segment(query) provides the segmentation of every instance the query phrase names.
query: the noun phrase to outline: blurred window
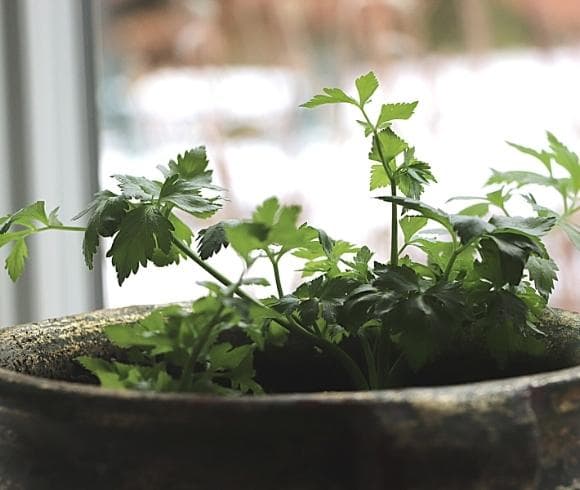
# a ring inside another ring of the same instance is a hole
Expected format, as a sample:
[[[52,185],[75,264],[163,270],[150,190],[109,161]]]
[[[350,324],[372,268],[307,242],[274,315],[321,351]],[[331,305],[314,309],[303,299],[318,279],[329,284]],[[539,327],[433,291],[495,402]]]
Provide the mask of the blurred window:
[[[102,0],[104,58],[100,89],[102,113],[101,184],[110,184],[109,175],[122,172],[151,174],[177,153],[200,144],[207,145],[218,180],[229,189],[229,203],[217,219],[249,214],[255,205],[272,194],[304,206],[303,217],[331,234],[357,243],[366,242],[385,258],[387,229],[384,207],[368,197],[367,146],[347,107],[307,112],[297,106],[324,86],[352,87],[354,77],[373,69],[383,84],[380,97],[392,101],[420,100],[415,118],[401,125],[401,132],[417,149],[417,154],[431,163],[440,181],[424,197],[439,206],[454,194],[479,193],[492,167],[500,169],[531,165],[503,142],[508,140],[535,147],[543,145],[547,128],[560,136],[571,148],[580,148],[580,99],[576,93],[580,82],[580,3],[576,0],[154,0]],[[106,268],[106,300],[109,305],[189,299],[195,292],[194,282],[204,278],[194,267],[185,266],[150,271],[118,289],[112,269]],[[580,273],[580,258],[560,236],[552,236],[549,247],[562,268],[562,280],[552,304],[580,310],[573,279]],[[235,259],[227,254],[216,259],[218,267],[231,270],[237,267]],[[288,274],[288,284],[295,282],[298,274]]]

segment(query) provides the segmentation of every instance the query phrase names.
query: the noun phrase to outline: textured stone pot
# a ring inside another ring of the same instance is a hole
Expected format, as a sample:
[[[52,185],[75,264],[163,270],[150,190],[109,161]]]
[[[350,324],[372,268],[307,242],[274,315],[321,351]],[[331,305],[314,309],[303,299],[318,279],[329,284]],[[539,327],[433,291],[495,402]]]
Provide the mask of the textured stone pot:
[[[456,386],[403,389],[364,393],[356,392],[277,395],[231,399],[202,396],[115,392],[69,381],[82,379],[82,373],[70,359],[81,354],[110,354],[110,348],[100,332],[103,325],[112,321],[132,321],[145,313],[147,307],[106,311],[6,329],[0,335],[0,489],[44,490],[49,489],[279,490],[494,489],[580,489],[580,367],[571,367],[545,373]],[[546,358],[548,367],[580,364],[580,315],[558,312],[545,318],[544,326],[551,340]]]

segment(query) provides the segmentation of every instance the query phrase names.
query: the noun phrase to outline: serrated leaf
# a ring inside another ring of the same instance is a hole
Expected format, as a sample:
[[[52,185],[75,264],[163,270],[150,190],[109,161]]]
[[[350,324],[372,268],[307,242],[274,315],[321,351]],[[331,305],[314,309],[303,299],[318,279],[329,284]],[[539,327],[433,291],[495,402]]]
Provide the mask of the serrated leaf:
[[[49,220],[46,214],[44,201],[37,201],[11,215],[8,221],[12,225],[20,225],[32,229],[36,229],[39,223],[46,226],[49,226]]]
[[[494,216],[490,219],[490,223],[499,229],[510,230],[519,232],[538,237],[541,237],[550,231],[556,223],[556,217],[520,217]]]
[[[393,132],[390,128],[387,128],[378,132],[378,140],[374,136],[371,151],[369,154],[369,159],[375,161],[382,163],[381,153],[377,145],[380,144],[383,158],[384,156],[385,163],[387,163],[394,159],[397,155],[401,154],[409,146],[406,142]]]
[[[143,201],[149,201],[155,198],[157,198],[161,189],[161,184],[142,177],[127,175],[112,175],[117,181],[123,195],[124,196],[129,199],[137,199]]]
[[[380,115],[377,122],[377,126],[380,127],[393,120],[402,120],[409,119],[413,114],[415,109],[419,102],[417,101],[409,103],[396,103],[384,104],[382,105]]]
[[[280,205],[279,200],[275,197],[271,197],[258,206],[254,212],[252,216],[252,221],[262,223],[268,226],[273,226],[276,220],[277,216],[280,211]]]
[[[370,191],[380,188],[388,187],[390,184],[390,180],[382,164],[375,164],[371,166],[370,185]]]
[[[410,242],[414,235],[419,231],[425,227],[428,221],[426,217],[420,216],[405,216],[399,221],[404,237],[406,243]]]
[[[359,97],[359,101],[361,106],[367,103],[371,97],[377,89],[379,85],[378,81],[375,74],[372,71],[356,79],[355,83]]]
[[[173,227],[169,220],[157,209],[149,206],[141,206],[130,211],[124,216],[119,226],[119,230],[110,249],[107,253],[107,257],[111,257],[112,262],[117,272],[118,281],[120,286],[131,273],[135,274],[138,270],[140,265],[145,267],[148,261],[152,259],[154,250],[157,248],[166,253],[170,251]]]
[[[214,189],[216,188],[204,179],[195,180],[197,179],[185,180],[175,175],[167,179],[163,185],[159,195],[159,200],[162,202],[170,203],[191,215],[200,218],[206,218],[211,216],[217,212],[221,207],[220,199],[216,197],[204,197],[201,192],[207,189]]]
[[[512,171],[502,172],[492,169],[492,175],[485,184],[487,186],[498,184],[504,185],[505,184],[514,184],[518,187],[521,187],[525,185],[538,185],[548,187],[555,187],[559,181],[564,179],[556,179],[533,172],[525,171]]]
[[[86,265],[91,271],[93,267],[93,260],[99,245],[99,236],[109,237],[114,235],[118,230],[120,224],[128,210],[130,205],[124,196],[120,196],[108,191],[101,191],[95,194],[94,200],[90,203],[86,209],[74,217],[73,220],[77,220],[89,213],[89,217],[83,240],[83,253]]]
[[[419,199],[424,189],[424,186],[430,182],[437,182],[431,171],[430,167],[427,163],[419,161],[414,158],[414,149],[409,148],[405,150],[405,159],[403,164],[396,170],[395,177],[398,186],[404,195],[413,199]]]
[[[345,93],[341,89],[335,88],[323,88],[324,94],[315,95],[314,97],[304,104],[300,105],[300,107],[311,108],[326,104],[346,103],[351,104],[357,105],[356,101]]]
[[[170,161],[169,168],[172,174],[177,174],[182,178],[186,180],[192,179],[196,177],[206,175],[207,173],[208,160],[205,146],[199,146],[185,152],[183,155],[179,154],[176,159],[176,161]]]
[[[520,283],[523,274],[523,270],[532,252],[539,253],[540,251],[532,240],[526,236],[509,233],[495,233],[488,235],[480,241],[478,250],[482,259],[476,266],[477,270],[482,277],[488,280],[498,288],[500,288],[507,284],[514,286]]]
[[[461,240],[461,244],[465,244],[485,234],[494,231],[495,227],[489,223],[477,217],[460,215],[450,215],[449,218],[451,223]]]
[[[11,279],[15,282],[20,277],[24,271],[26,260],[28,256],[28,249],[24,239],[19,239],[14,242],[10,252],[5,262],[5,266]]]
[[[569,173],[574,191],[577,192],[580,188],[580,163],[577,154],[570,150],[551,133],[547,131],[548,140],[554,156],[554,161],[562,167]]]
[[[197,250],[203,260],[206,260],[215,254],[216,254],[223,248],[227,248],[229,244],[226,234],[225,228],[229,222],[229,224],[234,225],[238,223],[238,221],[223,222],[222,221],[199,231],[197,237]]]
[[[540,161],[547,169],[550,173],[552,172],[551,163],[551,155],[547,152],[543,150],[541,151],[537,151],[531,148],[510,142],[506,142],[511,146],[521,152],[529,155],[534,157]]]
[[[538,292],[547,299],[553,290],[555,281],[557,281],[557,274],[558,268],[554,261],[548,258],[548,259],[531,255],[526,264],[530,279],[534,282],[534,283]]]
[[[269,229],[266,225],[259,223],[240,222],[240,223],[225,228],[226,241],[230,243],[234,250],[248,263],[252,260],[251,253],[256,250],[260,250],[267,245],[267,241]]]

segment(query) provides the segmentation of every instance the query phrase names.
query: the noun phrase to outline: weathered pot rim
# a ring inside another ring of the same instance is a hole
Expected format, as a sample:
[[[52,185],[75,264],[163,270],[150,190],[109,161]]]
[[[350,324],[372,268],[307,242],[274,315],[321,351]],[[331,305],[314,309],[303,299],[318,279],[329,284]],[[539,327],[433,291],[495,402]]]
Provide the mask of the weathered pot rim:
[[[322,402],[330,404],[350,402],[356,404],[429,400],[434,401],[439,400],[447,405],[482,396],[504,396],[511,392],[534,389],[558,384],[580,383],[580,365],[572,367],[528,375],[455,385],[446,385],[431,387],[416,387],[371,391],[354,391],[278,394],[272,394],[236,397],[221,397],[212,395],[184,393],[162,393],[138,391],[105,389],[99,386],[68,381],[56,380],[22,373],[6,368],[0,367],[0,396],[4,388],[18,389],[20,395],[44,393],[48,395],[78,396],[90,399],[120,401],[135,403],[161,404],[166,403],[189,405],[202,405],[207,408],[240,405],[246,407],[251,406],[296,404],[298,402],[319,404]],[[134,307],[125,307],[100,310],[84,314],[67,316],[56,320],[64,321],[75,320],[97,314],[103,316],[110,314],[119,314]],[[23,328],[42,328],[44,322],[13,326],[3,330],[13,330]],[[580,312],[564,312],[575,317],[580,321]],[[153,306],[145,306],[148,311]]]

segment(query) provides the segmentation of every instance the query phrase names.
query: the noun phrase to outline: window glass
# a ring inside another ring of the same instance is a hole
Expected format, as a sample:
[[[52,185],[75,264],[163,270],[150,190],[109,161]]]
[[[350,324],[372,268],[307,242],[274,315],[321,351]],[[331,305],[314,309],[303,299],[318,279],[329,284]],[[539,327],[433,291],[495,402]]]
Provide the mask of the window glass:
[[[580,43],[580,3],[573,0],[289,0],[108,0],[100,2],[105,53],[100,86],[102,118],[101,185],[111,185],[110,175],[124,173],[155,175],[155,168],[189,147],[206,144],[218,182],[229,190],[227,206],[214,220],[248,215],[259,202],[272,195],[303,205],[303,218],[338,238],[371,245],[380,258],[387,258],[388,210],[368,194],[368,145],[348,108],[330,107],[311,112],[297,107],[324,86],[339,86],[352,90],[354,77],[373,69],[381,81],[380,99],[391,101],[421,101],[413,119],[398,126],[404,137],[416,147],[417,156],[430,162],[439,181],[423,197],[439,207],[454,195],[480,194],[492,167],[496,169],[530,169],[535,163],[506,144],[507,140],[534,147],[544,146],[546,129],[555,133],[572,148],[580,149]],[[106,271],[106,299],[109,305],[185,300],[197,293],[195,282],[206,278],[192,265],[148,270],[119,289],[109,265]],[[574,286],[580,270],[580,256],[557,232],[548,239],[551,251],[561,268],[561,280],[552,304],[578,310],[580,305]],[[228,253],[213,260],[222,270],[235,271],[240,266]],[[537,197],[558,208],[555,194],[537,189]],[[290,261],[285,279],[289,288],[298,278]],[[197,229],[206,224],[190,223]]]

